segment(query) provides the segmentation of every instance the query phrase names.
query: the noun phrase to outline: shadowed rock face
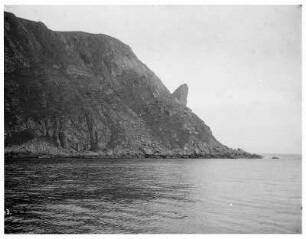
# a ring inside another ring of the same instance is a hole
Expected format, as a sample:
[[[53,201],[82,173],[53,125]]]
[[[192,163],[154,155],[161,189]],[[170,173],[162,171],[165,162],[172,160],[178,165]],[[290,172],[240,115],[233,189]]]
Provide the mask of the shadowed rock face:
[[[49,30],[44,24],[18,18],[10,13],[5,13],[4,31],[5,49],[5,135],[6,152],[19,151],[33,153],[53,153],[52,149],[61,151],[71,154],[78,152],[92,151],[111,156],[129,155],[134,156],[150,155],[179,156],[185,155],[202,156],[228,155],[241,156],[240,152],[228,148],[217,141],[214,137],[209,127],[186,106],[187,86],[181,86],[173,96],[155,74],[135,56],[130,47],[116,39],[102,34],[92,34],[81,32],[57,32]]]
[[[180,86],[174,91],[172,95],[174,96],[177,101],[185,106],[187,105],[188,88],[188,85],[186,84],[184,84]]]

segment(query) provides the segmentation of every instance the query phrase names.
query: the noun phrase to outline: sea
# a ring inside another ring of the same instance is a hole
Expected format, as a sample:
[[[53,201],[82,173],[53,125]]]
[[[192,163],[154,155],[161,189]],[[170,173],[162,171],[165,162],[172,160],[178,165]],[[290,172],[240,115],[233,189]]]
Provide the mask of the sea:
[[[193,234],[302,234],[302,157],[298,155],[265,155],[263,159],[74,159],[5,159],[5,234],[135,234]],[[272,156],[279,158],[272,160]]]

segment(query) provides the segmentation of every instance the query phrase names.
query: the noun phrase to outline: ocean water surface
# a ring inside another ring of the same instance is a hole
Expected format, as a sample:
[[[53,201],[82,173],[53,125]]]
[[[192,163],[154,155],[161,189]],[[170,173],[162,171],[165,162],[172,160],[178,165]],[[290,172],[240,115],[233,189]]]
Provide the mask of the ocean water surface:
[[[5,159],[5,208],[8,215],[5,216],[5,233],[194,233],[301,233],[302,215],[301,172],[302,156],[288,155],[281,155],[279,159],[271,159],[271,155],[261,159],[114,159]]]

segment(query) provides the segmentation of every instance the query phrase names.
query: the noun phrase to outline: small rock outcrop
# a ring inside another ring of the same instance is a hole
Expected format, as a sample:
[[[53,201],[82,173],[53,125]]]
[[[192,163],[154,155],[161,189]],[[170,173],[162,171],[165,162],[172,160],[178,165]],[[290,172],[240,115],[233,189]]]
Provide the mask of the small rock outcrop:
[[[118,40],[107,35],[78,32],[58,32],[49,30],[44,24],[19,18],[7,11],[4,15],[4,53],[5,57],[4,80],[5,95],[4,100],[5,122],[5,153],[12,155],[44,154],[51,155],[76,155],[104,157],[204,157],[208,158],[217,157],[257,157],[248,153],[228,148],[216,140],[208,126],[186,106],[188,89],[186,84],[179,87],[172,95],[159,78],[145,65],[138,59],[129,46]]]
[[[187,84],[183,84],[177,88],[173,93],[172,95],[173,95],[177,102],[178,102],[185,106],[187,105],[188,90],[188,86]]]

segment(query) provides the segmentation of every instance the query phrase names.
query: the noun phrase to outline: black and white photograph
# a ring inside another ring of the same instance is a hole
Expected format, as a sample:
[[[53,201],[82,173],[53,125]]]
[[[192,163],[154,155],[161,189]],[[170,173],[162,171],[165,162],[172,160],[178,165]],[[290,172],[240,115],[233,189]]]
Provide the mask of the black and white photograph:
[[[242,4],[189,4],[185,0],[185,4],[107,4],[33,5],[3,4],[3,88],[2,133],[3,181],[4,234],[104,234],[166,234],[302,234],[302,8],[301,4],[246,5]]]

